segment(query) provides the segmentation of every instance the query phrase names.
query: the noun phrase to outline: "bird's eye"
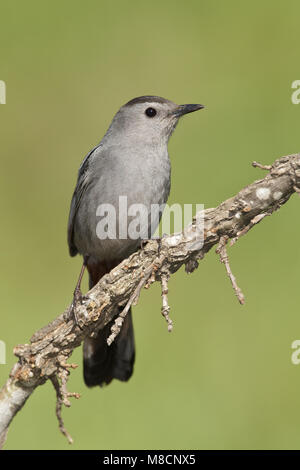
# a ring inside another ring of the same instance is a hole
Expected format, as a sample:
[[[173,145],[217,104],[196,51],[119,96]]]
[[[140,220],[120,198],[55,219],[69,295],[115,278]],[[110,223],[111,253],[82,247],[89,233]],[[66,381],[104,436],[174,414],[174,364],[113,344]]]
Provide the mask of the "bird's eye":
[[[150,118],[154,117],[156,114],[156,110],[154,108],[150,107],[146,109],[145,114]]]

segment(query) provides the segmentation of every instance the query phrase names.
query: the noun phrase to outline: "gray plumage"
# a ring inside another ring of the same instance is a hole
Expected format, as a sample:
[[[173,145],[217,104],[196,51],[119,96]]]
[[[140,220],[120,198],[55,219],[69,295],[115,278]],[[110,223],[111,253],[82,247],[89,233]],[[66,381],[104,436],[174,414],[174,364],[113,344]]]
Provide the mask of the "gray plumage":
[[[164,205],[169,197],[171,169],[167,147],[168,141],[181,115],[200,109],[202,105],[178,105],[163,98],[152,96],[146,96],[132,99],[118,111],[100,144],[87,155],[80,167],[76,186],[71,204],[68,227],[68,240],[70,255],[75,256],[78,252],[84,257],[90,276],[90,287],[96,284],[103,275],[140,247],[140,239],[98,239],[96,228],[100,218],[96,211],[100,205],[109,204],[115,207],[118,222],[119,210],[119,196],[126,196],[128,205],[143,204],[149,212],[152,204]],[[106,341],[111,325],[100,332],[97,339],[86,339],[84,349],[85,382],[89,385],[109,383],[113,378],[128,380],[132,373],[134,358],[134,345],[131,313],[120,334],[111,346],[107,346]],[[159,216],[150,227],[150,218],[142,231],[150,237],[156,229],[159,222]],[[149,107],[155,111],[155,115],[149,117],[146,111]],[[128,216],[128,224],[133,219]],[[117,234],[119,228],[117,222]]]

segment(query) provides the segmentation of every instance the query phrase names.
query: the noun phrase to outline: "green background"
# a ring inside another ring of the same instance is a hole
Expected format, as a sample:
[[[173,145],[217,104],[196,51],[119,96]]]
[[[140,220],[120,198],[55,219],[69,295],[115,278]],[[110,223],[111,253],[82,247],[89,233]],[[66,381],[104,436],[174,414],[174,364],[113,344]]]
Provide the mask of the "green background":
[[[0,150],[1,154],[0,195],[1,214],[0,337],[7,344],[7,365],[0,365],[0,383],[4,383],[15,360],[12,351],[15,344],[28,342],[31,334],[63,311],[70,301],[81,260],[69,258],[66,241],[66,226],[69,206],[79,164],[87,152],[100,141],[117,109],[131,98],[145,94],[156,94],[180,103],[199,102],[207,105],[205,110],[183,118],[169,144],[172,166],[172,187],[169,203],[204,203],[206,208],[213,207],[264,174],[250,165],[254,159],[269,165],[276,157],[300,151],[299,121],[300,107],[291,103],[291,83],[299,78],[299,24],[300,6],[298,1],[122,1],[0,1],[0,79],[7,83],[7,105],[0,105]],[[300,448],[300,368],[291,363],[291,343],[300,337],[299,243],[300,223],[300,199],[294,196],[281,210],[265,220],[230,250],[232,268],[246,296],[246,306],[238,304],[224,270],[213,250],[201,263],[198,270],[189,277],[181,270],[170,281],[169,294],[174,330],[170,336],[160,314],[161,302],[158,284],[144,292],[134,312],[137,353],[134,377],[126,384],[115,382],[105,389],[87,389],[82,381],[81,348],[75,351],[71,360],[81,365],[70,375],[69,390],[81,393],[82,397],[63,412],[66,426],[76,441],[71,448],[58,430],[55,414],[55,393],[49,382],[36,391],[11,424],[6,449],[181,449]]]

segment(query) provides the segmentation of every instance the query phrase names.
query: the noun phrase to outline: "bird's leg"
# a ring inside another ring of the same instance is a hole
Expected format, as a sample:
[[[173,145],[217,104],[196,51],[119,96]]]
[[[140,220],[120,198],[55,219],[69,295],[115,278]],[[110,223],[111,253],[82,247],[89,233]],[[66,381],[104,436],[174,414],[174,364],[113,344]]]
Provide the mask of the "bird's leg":
[[[73,298],[72,303],[70,309],[70,314],[72,314],[74,318],[76,325],[80,326],[78,318],[76,312],[76,307],[80,304],[81,304],[82,299],[81,284],[84,273],[86,266],[87,259],[85,257],[82,265],[78,280],[73,294]]]
[[[75,299],[75,302],[81,302],[82,298],[81,285],[82,280],[86,266],[85,262],[83,262],[83,263],[78,280],[73,294],[73,302]]]

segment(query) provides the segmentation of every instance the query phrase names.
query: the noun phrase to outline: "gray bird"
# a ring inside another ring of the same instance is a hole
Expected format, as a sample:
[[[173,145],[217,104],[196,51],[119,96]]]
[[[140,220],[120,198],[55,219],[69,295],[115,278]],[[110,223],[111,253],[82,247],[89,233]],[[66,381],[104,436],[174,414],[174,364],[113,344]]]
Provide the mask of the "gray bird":
[[[142,204],[150,213],[152,204],[165,205],[169,195],[171,170],[167,146],[169,139],[177,124],[180,117],[188,113],[202,109],[204,105],[196,104],[178,105],[166,99],[155,96],[143,96],[131,100],[119,109],[101,142],[84,159],[79,169],[78,178],[71,204],[68,225],[68,240],[70,255],[74,256],[79,252],[83,257],[83,267],[74,295],[80,294],[80,282],[86,265],[89,275],[89,287],[91,288],[107,273],[141,246],[141,238],[120,237],[119,197],[126,196],[128,208],[133,204]],[[107,341],[113,321],[100,331],[95,338],[87,338],[84,342],[83,352],[84,360],[84,378],[86,385],[91,386],[109,384],[114,378],[126,382],[132,375],[135,356],[134,336],[131,312],[126,315],[121,331],[112,344],[108,346]],[[104,204],[110,204],[115,208],[117,236],[105,238],[98,236],[97,227],[99,216],[98,207]],[[152,222],[149,217],[140,219],[142,232],[150,238],[158,226],[161,213]],[[124,222],[129,226],[132,216]]]

